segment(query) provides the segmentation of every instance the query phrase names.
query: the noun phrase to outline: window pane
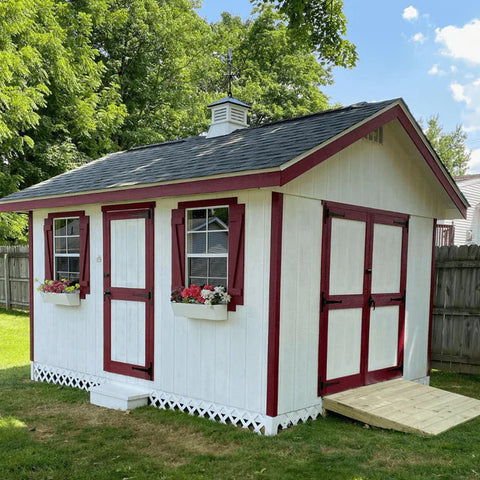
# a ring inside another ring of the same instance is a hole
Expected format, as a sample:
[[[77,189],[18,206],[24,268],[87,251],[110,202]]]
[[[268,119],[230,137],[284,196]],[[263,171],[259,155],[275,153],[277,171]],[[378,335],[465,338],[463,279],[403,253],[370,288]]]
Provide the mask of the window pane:
[[[55,279],[60,280],[61,280],[68,277],[68,258],[66,257],[56,257],[55,260]]]
[[[187,253],[199,253],[203,254],[206,253],[206,233],[198,232],[200,233],[189,233],[187,237]]]
[[[204,258],[189,258],[189,277],[207,277],[208,259]]]
[[[207,278],[203,277],[189,277],[188,285],[190,286],[190,285],[194,284],[201,287],[204,285],[208,284]]]
[[[78,217],[76,218],[72,218],[67,220],[67,235],[79,235],[79,219]]]
[[[69,237],[65,240],[67,240],[68,249],[68,253],[80,253],[80,238],[78,237]],[[61,239],[56,239],[59,240]]]
[[[206,209],[202,209],[198,210],[187,210],[187,231],[202,231],[206,230],[206,223],[207,213]]]
[[[228,253],[228,232],[213,232],[208,234],[208,253],[216,253],[214,254]]]
[[[227,257],[223,258],[209,258],[209,277],[220,278],[227,278]]]
[[[208,230],[228,230],[228,207],[219,208],[209,209]]]
[[[55,238],[55,253],[67,253],[66,248],[66,238]]]
[[[64,219],[55,219],[54,222],[54,228],[55,236],[67,235],[66,234],[66,220]]]
[[[76,282],[80,281],[79,280],[79,257],[71,257],[67,260],[69,260],[69,274],[67,279],[71,282],[75,281]]]

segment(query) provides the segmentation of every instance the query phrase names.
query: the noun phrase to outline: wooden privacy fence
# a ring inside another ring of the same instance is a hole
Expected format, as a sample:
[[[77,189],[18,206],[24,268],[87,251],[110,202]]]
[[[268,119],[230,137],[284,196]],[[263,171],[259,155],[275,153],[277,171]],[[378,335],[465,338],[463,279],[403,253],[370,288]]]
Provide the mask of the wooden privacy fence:
[[[436,247],[435,281],[432,338],[432,368],[449,369],[464,373],[480,373],[480,246],[476,245],[465,246]]]
[[[25,309],[29,308],[29,246],[0,246],[0,305],[4,305],[7,309],[12,308]]]

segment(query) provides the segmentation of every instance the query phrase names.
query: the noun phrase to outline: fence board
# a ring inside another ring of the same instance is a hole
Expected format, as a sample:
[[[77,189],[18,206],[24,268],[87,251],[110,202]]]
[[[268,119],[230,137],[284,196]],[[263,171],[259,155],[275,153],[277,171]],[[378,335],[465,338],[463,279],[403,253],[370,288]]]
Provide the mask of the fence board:
[[[436,247],[435,283],[432,334],[432,368],[449,369],[464,373],[480,373],[480,245]]]
[[[0,246],[0,304],[8,308],[29,309],[29,246]]]

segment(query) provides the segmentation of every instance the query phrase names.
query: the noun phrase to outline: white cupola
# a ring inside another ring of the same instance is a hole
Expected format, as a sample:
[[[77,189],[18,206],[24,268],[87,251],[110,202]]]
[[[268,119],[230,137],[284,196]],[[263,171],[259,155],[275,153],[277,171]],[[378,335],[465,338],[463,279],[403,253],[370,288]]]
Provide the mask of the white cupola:
[[[212,119],[209,130],[206,136],[208,138],[225,135],[229,134],[238,129],[248,127],[247,118],[247,112],[250,106],[230,96],[228,96],[207,106],[211,109],[212,115]]]

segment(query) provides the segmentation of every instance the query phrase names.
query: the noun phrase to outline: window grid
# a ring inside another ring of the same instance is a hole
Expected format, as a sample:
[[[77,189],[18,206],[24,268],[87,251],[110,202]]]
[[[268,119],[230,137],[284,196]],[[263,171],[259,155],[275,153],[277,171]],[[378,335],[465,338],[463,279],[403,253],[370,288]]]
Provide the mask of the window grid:
[[[65,279],[70,282],[78,282],[80,275],[80,240],[79,217],[63,217],[54,219],[53,230],[53,245],[54,267],[54,280],[60,280]],[[69,232],[69,227],[72,230]]]
[[[222,285],[227,289],[228,269],[228,206],[216,206],[214,207],[186,209],[186,255],[187,259],[186,264],[186,273],[187,285],[195,284],[200,286],[207,284],[215,286]],[[212,273],[212,263],[214,267],[215,259],[225,259],[225,264],[224,275],[215,275],[214,270]],[[197,259],[197,269],[201,259],[205,260],[201,274],[198,271],[192,272],[192,265]],[[220,239],[224,233],[224,244],[213,248],[213,239],[220,234]],[[215,211],[223,210],[227,217],[225,222],[215,215]],[[197,212],[197,222],[193,222],[195,213],[192,212]],[[194,250],[198,250],[201,245],[204,252]],[[204,219],[199,218],[204,211]],[[224,252],[217,251],[224,247]],[[200,236],[204,235],[204,243]],[[217,226],[211,227],[214,222]]]

